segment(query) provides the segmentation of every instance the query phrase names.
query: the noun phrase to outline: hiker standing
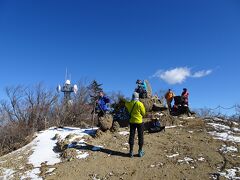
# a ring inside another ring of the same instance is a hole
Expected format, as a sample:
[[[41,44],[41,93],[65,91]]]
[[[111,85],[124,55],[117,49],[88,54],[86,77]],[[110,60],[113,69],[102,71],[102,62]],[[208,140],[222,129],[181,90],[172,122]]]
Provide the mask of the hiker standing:
[[[143,104],[139,101],[139,94],[136,92],[134,92],[132,96],[132,100],[129,102],[125,102],[125,105],[127,109],[130,114],[130,133],[129,140],[130,150],[130,154],[129,152],[130,157],[133,157],[133,151],[135,132],[137,128],[138,136],[138,146],[139,144],[138,156],[141,157],[144,155],[143,146],[144,139],[143,136],[143,127],[142,118],[145,114],[145,108]]]
[[[172,107],[171,104],[171,103],[175,95],[171,89],[169,89],[165,95],[165,100],[166,98],[167,105],[169,109],[170,112]]]
[[[110,104],[110,99],[106,96],[105,96],[103,91],[100,91],[99,93],[99,97],[96,103],[97,103],[97,109],[99,113],[98,112],[98,116],[102,116],[108,112],[112,110],[111,109],[108,105],[109,102]]]
[[[187,89],[188,88],[183,88],[183,91],[181,95],[183,102],[183,104],[188,106],[188,101],[189,93]]]

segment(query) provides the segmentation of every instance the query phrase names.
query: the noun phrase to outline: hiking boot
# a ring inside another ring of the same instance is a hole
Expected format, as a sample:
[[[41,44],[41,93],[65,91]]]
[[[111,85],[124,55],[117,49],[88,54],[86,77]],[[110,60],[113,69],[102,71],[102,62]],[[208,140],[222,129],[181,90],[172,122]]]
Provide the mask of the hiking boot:
[[[129,157],[132,158],[133,158],[133,152],[131,150],[129,153]]]
[[[145,153],[144,152],[143,150],[139,150],[138,152],[138,156],[141,157],[143,157]]]

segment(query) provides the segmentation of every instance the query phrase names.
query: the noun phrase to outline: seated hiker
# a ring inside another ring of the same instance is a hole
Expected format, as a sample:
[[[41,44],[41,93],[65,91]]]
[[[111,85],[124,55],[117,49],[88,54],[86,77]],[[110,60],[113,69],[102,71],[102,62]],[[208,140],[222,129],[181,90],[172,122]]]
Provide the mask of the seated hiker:
[[[173,100],[174,98],[174,104],[171,110],[171,114],[174,115],[179,115],[183,113],[182,110],[183,100],[181,96],[174,96]]]
[[[165,97],[169,111],[171,111],[171,107],[172,109],[171,103],[175,95],[171,89],[169,89],[165,95]]]
[[[138,93],[140,98],[146,98],[147,96],[147,86],[145,82],[141,80],[137,80],[136,82],[137,86],[135,90],[135,92],[137,92]]]
[[[183,88],[183,91],[181,95],[183,102],[183,104],[188,106],[188,102],[189,94],[188,90],[185,88]]]
[[[103,91],[100,91],[99,93],[99,97],[97,101],[96,102],[97,104],[96,109],[98,113],[98,116],[102,116],[108,112],[112,111],[111,110],[110,106],[109,108],[110,99],[106,96],[105,96]]]

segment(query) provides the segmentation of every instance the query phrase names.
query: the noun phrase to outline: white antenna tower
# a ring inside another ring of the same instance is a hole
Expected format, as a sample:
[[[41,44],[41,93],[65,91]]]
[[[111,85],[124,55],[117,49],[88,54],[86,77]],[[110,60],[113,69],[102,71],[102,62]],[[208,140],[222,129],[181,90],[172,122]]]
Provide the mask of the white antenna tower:
[[[65,82],[67,80],[68,72],[67,73],[67,69],[66,67],[65,78]]]
[[[65,81],[68,80],[72,81],[71,80],[71,74],[69,74],[67,68],[66,69],[65,77]]]

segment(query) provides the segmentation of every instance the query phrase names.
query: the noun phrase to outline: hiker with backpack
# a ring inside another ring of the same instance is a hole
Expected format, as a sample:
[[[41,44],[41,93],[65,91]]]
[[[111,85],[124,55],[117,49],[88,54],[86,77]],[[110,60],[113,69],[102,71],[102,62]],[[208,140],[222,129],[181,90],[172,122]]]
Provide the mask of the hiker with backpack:
[[[169,89],[165,95],[165,97],[169,111],[171,112],[172,107],[171,104],[173,99],[175,95],[171,89]]]
[[[191,112],[189,108],[189,98],[188,100],[189,96],[189,93],[187,89],[188,88],[183,88],[183,91],[181,95],[182,101],[182,108],[183,110],[182,111],[189,116],[193,115],[194,113],[195,112]]]
[[[136,82],[137,88],[136,86],[135,92],[137,92],[138,93],[140,98],[147,98],[147,86],[145,82],[141,80],[138,79]]]
[[[143,146],[144,139],[143,134],[144,129],[143,127],[143,123],[142,119],[145,114],[145,108],[143,104],[139,101],[139,94],[136,92],[134,92],[132,96],[132,100],[129,102],[125,102],[125,105],[130,115],[130,128],[129,143],[130,149],[129,153],[130,157],[133,157],[133,152],[134,142],[135,132],[137,128],[138,136],[138,146],[139,144],[138,156],[141,157],[144,155]]]

